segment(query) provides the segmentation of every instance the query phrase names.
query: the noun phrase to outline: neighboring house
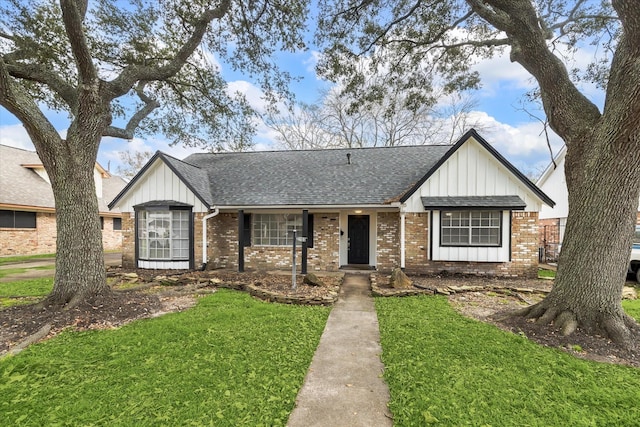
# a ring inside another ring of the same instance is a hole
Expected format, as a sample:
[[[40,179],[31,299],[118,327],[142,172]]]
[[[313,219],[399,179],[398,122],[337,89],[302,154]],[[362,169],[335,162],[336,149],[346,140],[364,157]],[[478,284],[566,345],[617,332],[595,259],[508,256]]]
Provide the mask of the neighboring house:
[[[539,243],[541,250],[541,255],[545,261],[556,261],[558,257],[563,240],[569,208],[568,205],[568,192],[564,170],[565,164],[566,146],[563,146],[549,166],[545,170],[537,182],[537,186],[544,192],[550,196],[556,202],[556,206],[543,206],[540,212],[540,230]],[[640,225],[640,199],[639,202],[637,220],[637,224]]]
[[[52,253],[56,252],[56,225],[54,196],[48,176],[36,152],[0,145],[0,256]],[[122,246],[121,217],[119,210],[109,210],[106,203],[114,198],[125,186],[126,182],[119,177],[113,176],[96,163],[94,176],[103,232],[103,245],[106,250],[120,250]]]
[[[297,259],[302,271],[334,271],[345,266],[389,271],[396,267],[419,273],[451,272],[456,273],[533,277],[537,275],[538,252],[537,241],[539,211],[544,204],[553,205],[553,201],[509,163],[472,129],[454,145],[436,145],[324,150],[194,154],[181,161],[158,151],[109,206],[123,211],[123,266],[153,269],[217,268],[263,270],[292,268],[293,230],[309,239],[298,243]]]

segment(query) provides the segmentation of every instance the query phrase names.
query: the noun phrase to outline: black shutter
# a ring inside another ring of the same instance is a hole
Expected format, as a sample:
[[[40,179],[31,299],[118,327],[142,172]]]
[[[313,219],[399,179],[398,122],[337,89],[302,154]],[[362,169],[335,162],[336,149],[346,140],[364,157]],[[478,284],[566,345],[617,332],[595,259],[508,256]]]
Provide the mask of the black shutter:
[[[243,244],[246,248],[251,246],[251,214],[249,213],[245,213],[244,216],[243,231],[243,235],[244,239]]]
[[[313,228],[314,220],[313,222],[314,217],[313,214],[309,214],[308,217],[308,226],[307,243],[307,247],[309,248],[313,248],[313,232],[314,226]]]

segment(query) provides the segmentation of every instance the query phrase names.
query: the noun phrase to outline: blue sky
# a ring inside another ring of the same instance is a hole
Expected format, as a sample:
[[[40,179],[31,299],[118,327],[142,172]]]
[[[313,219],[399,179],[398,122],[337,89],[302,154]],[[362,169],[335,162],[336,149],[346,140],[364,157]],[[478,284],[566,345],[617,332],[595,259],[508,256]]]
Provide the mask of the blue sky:
[[[509,61],[507,51],[501,56],[480,62],[475,66],[481,75],[482,88],[472,94],[479,104],[473,113],[475,120],[485,124],[488,130],[480,134],[518,168],[528,174],[539,174],[550,162],[549,153],[541,124],[521,110],[524,93],[535,86],[529,74],[520,66]],[[321,80],[315,75],[314,68],[318,52],[312,50],[279,55],[279,62],[282,68],[303,79],[291,86],[299,100],[310,103],[319,99],[319,89],[331,87],[329,83]],[[197,150],[178,146],[169,146],[162,137],[128,140],[105,138],[102,142],[97,161],[104,167],[115,171],[119,163],[119,152],[128,150],[139,151],[153,151],[160,150],[177,157],[182,158]],[[0,144],[29,149],[33,147],[23,127],[13,115],[0,107]],[[220,63],[223,73],[232,87],[243,92],[254,106],[259,109],[262,103],[260,90],[238,72],[234,72]],[[275,133],[265,126],[259,126],[255,141],[257,150],[274,149]],[[63,136],[68,124],[66,114],[47,111],[47,115]],[[598,105],[602,105],[603,93],[592,86],[587,85],[583,88],[588,97],[595,101]],[[575,65],[584,66],[593,55],[585,51],[575,55]],[[563,143],[555,134],[551,134],[551,144],[555,155]],[[536,106],[530,105],[526,108],[543,118],[542,112],[535,110]]]

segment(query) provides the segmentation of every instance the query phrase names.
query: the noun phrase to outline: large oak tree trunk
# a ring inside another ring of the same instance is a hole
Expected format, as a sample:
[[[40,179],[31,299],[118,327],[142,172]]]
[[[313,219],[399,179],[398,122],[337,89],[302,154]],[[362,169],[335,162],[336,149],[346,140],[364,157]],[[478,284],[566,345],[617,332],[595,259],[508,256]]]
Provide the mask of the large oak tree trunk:
[[[101,101],[98,95],[97,85],[86,85],[80,96],[81,102],[77,119],[73,122],[67,133],[67,138],[55,144],[46,144],[41,141],[34,141],[50,179],[56,205],[57,243],[56,268],[53,291],[48,297],[48,303],[70,307],[83,302],[90,302],[111,291],[106,281],[102,235],[94,175],[95,163],[103,129],[111,122],[111,115],[107,105]]]
[[[631,339],[631,330],[638,330],[638,324],[624,313],[621,304],[621,297],[627,271],[640,189],[640,157],[637,152],[620,155],[620,149],[632,146],[628,141],[612,140],[611,133],[601,129],[594,134],[595,141],[583,145],[586,149],[579,151],[570,145],[567,151],[565,171],[566,180],[569,190],[569,211],[565,236],[559,260],[557,275],[552,291],[542,302],[525,310],[527,316],[546,323],[551,322],[565,334],[569,334],[579,327],[590,333],[607,336],[616,342],[628,346],[637,345]]]
[[[65,166],[64,178],[51,180],[56,203],[57,243],[56,270],[53,290],[48,299],[52,304],[73,306],[80,302],[88,301],[109,291],[107,284],[102,242],[102,236],[96,192],[93,174],[94,164],[78,164]]]

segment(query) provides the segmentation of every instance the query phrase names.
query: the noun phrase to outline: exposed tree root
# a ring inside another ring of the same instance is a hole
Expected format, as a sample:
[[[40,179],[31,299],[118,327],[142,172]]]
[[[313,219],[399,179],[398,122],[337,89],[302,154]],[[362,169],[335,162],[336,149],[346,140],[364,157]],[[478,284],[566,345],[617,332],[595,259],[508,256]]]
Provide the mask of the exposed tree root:
[[[41,328],[36,332],[30,335],[23,340],[19,343],[9,350],[8,355],[15,355],[19,353],[30,345],[39,341],[49,334],[50,330],[51,332],[52,325],[48,323]]]
[[[522,309],[514,311],[509,315],[524,317],[528,319],[534,319],[536,323],[546,325],[551,325],[564,336],[569,336],[579,328],[591,334],[601,335],[606,337],[618,345],[627,349],[636,348],[638,345],[633,338],[634,335],[640,335],[640,325],[631,317],[623,313],[619,317],[613,314],[609,315],[602,314],[588,321],[581,319],[573,312],[567,309],[562,309],[544,300],[538,303]]]

